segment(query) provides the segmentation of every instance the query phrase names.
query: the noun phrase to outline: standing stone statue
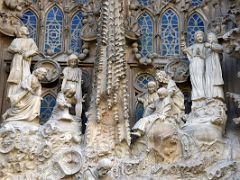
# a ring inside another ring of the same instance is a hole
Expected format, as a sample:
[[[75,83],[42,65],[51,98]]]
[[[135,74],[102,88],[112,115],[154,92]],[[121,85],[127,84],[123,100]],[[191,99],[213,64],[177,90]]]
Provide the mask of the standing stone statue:
[[[82,72],[80,68],[78,68],[78,58],[75,54],[71,54],[67,59],[68,67],[64,68],[63,73],[64,77],[63,78],[62,86],[61,87],[61,91],[63,92],[65,87],[68,86],[75,86],[76,92],[76,94],[75,94],[77,102],[75,107],[76,115],[77,117],[81,118],[82,110],[82,104],[83,100],[82,95],[82,86],[81,88],[82,82]]]
[[[28,37],[29,33],[28,29],[24,26],[23,26],[19,29],[18,33],[18,37],[14,39],[10,46],[8,47],[8,51],[14,55],[12,62],[11,67],[10,73],[7,81],[9,86],[8,93],[8,98],[10,98],[15,93],[18,88],[18,87],[23,80],[31,74],[30,69],[32,57],[38,53],[38,48],[36,44],[33,39],[29,38]]]
[[[204,33],[201,31],[197,31],[195,34],[195,43],[191,46],[187,48],[185,42],[182,45],[183,52],[186,53],[188,58],[190,62],[189,69],[190,73],[190,77],[192,88],[192,108],[195,108],[201,106],[201,100],[205,99],[206,95],[205,96],[204,83],[205,61],[206,47],[205,49],[204,42]]]
[[[138,100],[139,102],[143,103],[144,111],[143,117],[145,117],[149,115],[153,112],[153,110],[154,106],[153,108],[155,102],[158,98],[157,91],[157,86],[156,82],[152,81],[150,81],[147,86],[148,92],[147,92],[142,96],[144,97],[139,97]]]
[[[205,43],[206,51],[206,57],[205,76],[205,88],[206,96],[208,99],[217,98],[222,100],[224,99],[224,95],[223,88],[224,82],[222,77],[222,73],[219,55],[223,50],[223,47],[219,44],[216,36],[214,33],[211,32],[207,34],[207,42]]]
[[[33,73],[28,76],[23,80],[18,88],[15,93],[15,94],[11,95],[10,99],[11,103],[11,108],[8,109],[3,116],[3,120],[8,121],[32,121],[40,115],[41,97],[42,89],[41,85],[39,81],[45,79],[47,74],[47,70],[44,68],[39,68],[35,70],[34,69]]]

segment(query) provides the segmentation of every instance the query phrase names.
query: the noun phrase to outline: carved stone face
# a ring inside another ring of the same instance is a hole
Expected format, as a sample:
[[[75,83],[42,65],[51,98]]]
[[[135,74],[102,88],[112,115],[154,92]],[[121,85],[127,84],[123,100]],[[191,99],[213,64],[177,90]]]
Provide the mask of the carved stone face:
[[[152,93],[156,92],[156,84],[149,84],[148,87],[148,91],[150,94],[154,94]]]
[[[196,34],[196,42],[201,43],[202,43],[204,39],[203,34],[199,32],[199,33]]]
[[[41,72],[37,74],[37,77],[39,81],[41,81],[45,79],[47,74],[45,72]]]
[[[70,98],[74,96],[76,91],[74,90],[76,89],[70,89],[65,92],[65,97]]]
[[[69,60],[69,66],[72,67],[72,68],[77,66],[78,60],[76,59],[73,59]]]
[[[21,27],[20,30],[20,34],[23,35],[27,35],[25,36],[29,35],[29,31],[27,27]]]

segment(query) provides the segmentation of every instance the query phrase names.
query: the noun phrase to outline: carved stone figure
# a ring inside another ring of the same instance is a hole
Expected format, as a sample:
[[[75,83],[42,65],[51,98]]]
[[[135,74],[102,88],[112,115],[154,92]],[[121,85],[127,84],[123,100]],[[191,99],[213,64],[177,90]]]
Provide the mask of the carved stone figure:
[[[68,120],[72,121],[73,120],[73,116],[69,114],[69,108],[76,104],[76,100],[75,96],[76,92],[75,86],[71,86],[69,85],[64,87],[63,92],[58,93],[57,99],[56,101],[56,105],[53,110],[52,115],[50,119],[59,120]]]
[[[64,76],[61,88],[62,92],[64,92],[64,88],[67,86],[74,86],[76,90],[76,100],[77,100],[75,108],[76,116],[80,118],[81,118],[82,110],[82,101],[83,103],[82,94],[82,72],[80,68],[78,68],[78,58],[74,53],[67,58],[68,67],[64,68],[63,73]]]
[[[188,58],[190,62],[189,68],[190,74],[190,78],[192,86],[192,108],[194,108],[202,105],[197,104],[198,102],[206,97],[205,95],[204,84],[204,77],[205,59],[206,49],[204,45],[204,33],[201,31],[197,31],[195,34],[195,43],[191,46],[187,48],[186,45],[187,44],[182,44],[182,48],[184,53],[186,53]]]
[[[11,104],[11,108],[8,109],[3,116],[3,118],[5,122],[10,121],[32,121],[40,115],[40,111],[41,97],[42,89],[41,85],[39,81],[45,78],[47,74],[47,72],[45,68],[39,68],[35,70],[34,70],[32,74],[28,76],[21,82],[20,87],[15,91],[17,92],[10,97]]]
[[[222,77],[222,73],[219,55],[223,50],[223,48],[218,42],[217,38],[215,34],[210,32],[210,33],[207,34],[207,42],[205,43],[206,51],[205,73],[205,89],[206,97],[212,99],[210,98],[215,98],[224,99],[223,86],[224,82]]]
[[[157,91],[156,93],[157,86],[156,82],[152,81],[150,81],[149,83],[148,81],[147,89],[148,87],[148,92],[147,92],[142,96],[144,97],[139,97],[138,100],[139,102],[143,103],[144,111],[143,117],[145,117],[151,114],[152,114],[154,108],[154,104],[155,102],[158,98]]]
[[[172,116],[178,117],[181,117],[184,113],[185,106],[184,105],[184,96],[183,94],[177,86],[176,84],[169,75],[167,75],[165,71],[161,70],[158,70],[156,74],[156,78],[160,85],[161,85],[166,88],[167,88],[168,92],[172,102],[172,112],[171,110]]]
[[[84,172],[83,177],[81,180],[108,180],[112,179],[108,174],[108,173],[111,169],[112,167],[112,163],[110,159],[104,158],[100,160],[99,159],[98,164],[96,168],[90,168]]]
[[[16,91],[16,90],[21,82],[27,77],[31,74],[30,69],[32,57],[38,53],[38,48],[36,44],[33,39],[26,37],[29,35],[29,31],[26,27],[22,26],[19,30],[18,34],[18,38],[14,39],[8,49],[9,52],[14,54],[14,56],[12,62],[10,73],[7,81],[9,85],[8,96],[9,99]]]
[[[171,109],[171,105],[168,103],[170,103],[169,98],[165,98],[168,96],[168,92],[166,88],[160,88],[157,92],[157,93],[159,97],[156,101],[152,103],[152,109],[156,110],[152,113],[152,114],[140,119],[134,126],[132,129],[135,132],[131,133],[138,136],[141,136],[145,134],[145,132],[149,130],[154,122],[159,119],[162,120],[164,120],[168,114],[166,113],[170,111]]]

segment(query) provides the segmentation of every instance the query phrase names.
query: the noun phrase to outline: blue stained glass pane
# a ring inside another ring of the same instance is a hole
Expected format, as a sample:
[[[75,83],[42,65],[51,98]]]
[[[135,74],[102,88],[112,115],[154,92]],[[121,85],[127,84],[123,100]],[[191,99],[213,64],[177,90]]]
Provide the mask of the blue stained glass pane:
[[[61,11],[58,7],[54,6],[55,7],[51,8],[47,15],[46,25],[45,40],[45,44],[44,48],[45,52],[49,49],[56,53],[60,52],[62,50],[63,36],[63,15]]]
[[[22,21],[24,25],[28,28],[29,32],[29,37],[32,38],[37,44],[37,26],[38,26],[37,22],[37,18],[36,14],[32,11],[31,10],[27,10],[23,15],[22,17]]]
[[[149,81],[154,81],[154,77],[151,75],[146,73],[142,73],[144,74],[140,74],[136,79],[136,82],[137,86],[141,88],[142,89],[147,89],[147,85]]]
[[[164,14],[162,18],[161,29],[162,44],[161,45],[161,55],[164,56],[168,56],[179,55],[179,32],[178,21],[178,17],[173,10],[169,9]]]
[[[88,0],[72,0],[76,3],[83,4],[87,4],[88,2]]]
[[[189,19],[188,23],[187,34],[187,40],[188,46],[192,45],[194,42],[194,36],[195,32],[200,30],[203,31],[204,31],[205,27],[204,29],[204,22],[201,17],[197,14],[193,14]]]
[[[40,123],[43,124],[50,118],[54,107],[56,105],[56,101],[54,97],[52,95],[48,94],[49,95],[44,96],[42,101],[41,102],[40,118]]]
[[[151,18],[148,13],[144,13],[143,16],[142,14],[138,20],[139,26],[140,26],[142,31],[142,35],[140,39],[140,45],[142,57],[143,56],[145,57],[153,52],[153,23]]]
[[[204,0],[192,0],[192,6],[196,7],[197,6],[201,5],[203,1]]]
[[[76,53],[81,53],[81,50],[82,42],[80,38],[80,36],[81,30],[83,26],[82,22],[83,18],[82,12],[79,12],[75,14],[72,19],[71,26],[71,41],[70,48]]]
[[[144,107],[142,103],[138,103],[136,109],[135,113],[136,121],[137,121],[143,117],[144,111]]]
[[[144,6],[149,6],[150,4],[150,0],[138,0],[139,3]]]

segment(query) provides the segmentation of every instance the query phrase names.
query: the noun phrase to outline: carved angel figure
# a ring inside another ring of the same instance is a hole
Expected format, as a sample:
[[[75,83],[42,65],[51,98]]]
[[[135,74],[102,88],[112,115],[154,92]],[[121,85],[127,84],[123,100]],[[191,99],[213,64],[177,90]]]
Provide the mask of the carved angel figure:
[[[8,51],[14,55],[12,62],[11,67],[10,73],[7,81],[9,86],[8,93],[8,98],[10,98],[15,93],[18,88],[18,87],[23,80],[31,74],[30,69],[32,57],[38,53],[38,48],[36,44],[33,39],[26,37],[29,35],[29,31],[26,27],[22,26],[19,30],[17,39],[16,37],[8,48]]]
[[[76,94],[75,94],[77,102],[75,107],[76,115],[77,117],[81,118],[82,110],[82,104],[83,100],[82,95],[82,90],[81,86],[82,82],[82,72],[80,68],[78,68],[78,58],[75,54],[71,54],[67,59],[68,66],[63,70],[63,75],[64,75],[62,84],[61,89],[62,93],[63,92],[65,87],[68,86],[74,86],[76,91]]]
[[[187,48],[186,45],[187,44],[182,44],[182,49],[184,53],[186,53],[188,58],[190,62],[189,68],[191,84],[192,86],[192,106],[193,108],[199,106],[198,104],[197,106],[197,101],[205,98],[204,81],[204,77],[205,59],[206,49],[204,45],[204,33],[201,31],[197,31],[195,34],[195,43],[191,46]]]
[[[213,98],[217,98],[222,100],[224,99],[224,95],[223,88],[224,82],[223,80],[221,67],[219,55],[223,50],[223,47],[219,44],[216,36],[214,33],[211,32],[207,34],[207,42],[205,43],[206,51],[206,56],[205,75],[205,85],[206,97],[210,99]]]
[[[143,103],[144,111],[143,117],[145,117],[151,114],[153,111],[155,101],[159,98],[158,97],[156,90],[157,92],[157,86],[156,82],[152,81],[150,81],[147,86],[148,92],[146,92],[143,96],[138,98],[138,101],[142,103]]]
[[[41,85],[39,81],[45,79],[47,74],[47,70],[44,68],[39,68],[35,70],[34,70],[32,74],[28,76],[25,80],[23,80],[16,92],[16,93],[11,96],[10,98],[11,104],[11,108],[8,109],[3,116],[3,120],[8,121],[32,121],[40,115],[41,97],[42,89]]]

